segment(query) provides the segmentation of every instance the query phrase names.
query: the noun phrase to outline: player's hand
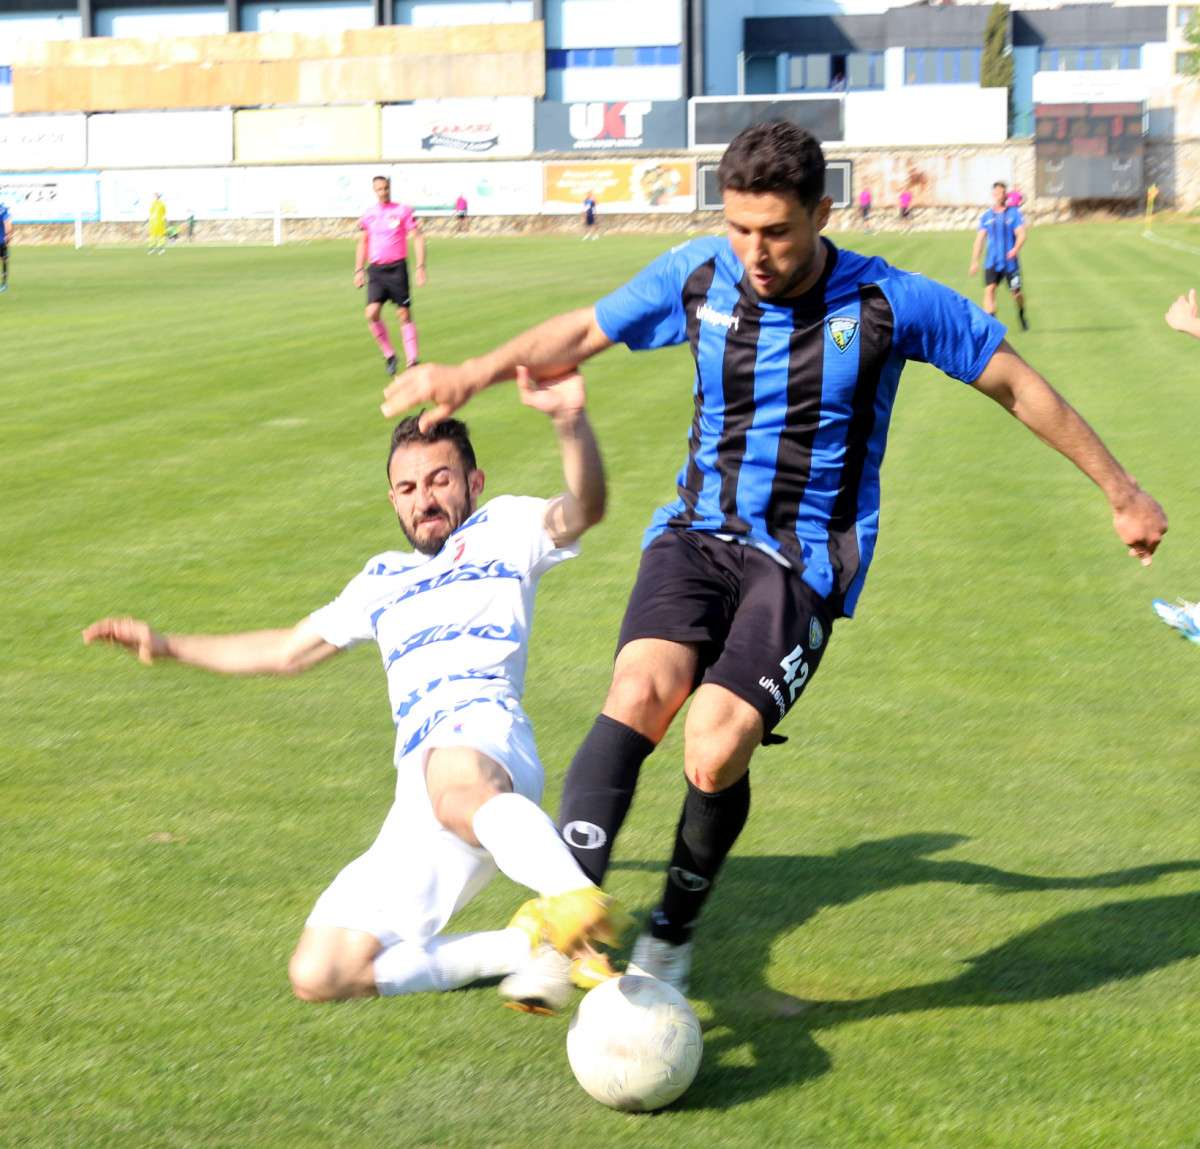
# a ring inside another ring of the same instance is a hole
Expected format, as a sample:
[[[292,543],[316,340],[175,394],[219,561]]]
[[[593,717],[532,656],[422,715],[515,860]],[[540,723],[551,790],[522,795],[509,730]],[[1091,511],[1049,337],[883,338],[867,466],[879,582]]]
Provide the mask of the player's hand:
[[[518,365],[516,379],[521,401],[526,405],[547,415],[556,420],[572,418],[584,410],[586,405],[586,397],[583,376],[575,369],[551,379],[535,380],[527,367]]]
[[[1113,526],[1117,534],[1128,547],[1130,556],[1136,558],[1145,566],[1150,566],[1153,555],[1168,528],[1168,521],[1164,510],[1152,496],[1138,488],[1131,500],[1113,509]]]
[[[969,267],[968,274],[972,276],[978,273],[978,261],[972,261]]]
[[[105,618],[90,625],[82,633],[83,642],[88,645],[98,642],[123,646],[138,657],[141,662],[148,665],[157,657],[162,657],[168,654],[167,640],[163,635],[155,631],[144,621],[127,617],[119,618]]]
[[[1198,311],[1196,290],[1192,289],[1185,295],[1181,295],[1172,303],[1165,316],[1166,322],[1175,330],[1194,335],[1198,329]]]
[[[1016,247],[1008,251],[1007,250],[1005,257],[1007,262],[1011,262],[1015,260],[1017,255]]]
[[[415,282],[418,287],[424,287],[427,281],[427,277],[425,269],[421,267],[417,267],[415,274]]]
[[[392,418],[413,407],[433,402],[433,408],[424,412],[419,420],[422,431],[448,418],[482,387],[463,365],[451,366],[428,363],[423,363],[407,370],[385,389],[381,411],[385,417]]]
[[[365,272],[361,270],[356,270],[354,274],[354,284],[356,288],[361,288],[365,282]]]

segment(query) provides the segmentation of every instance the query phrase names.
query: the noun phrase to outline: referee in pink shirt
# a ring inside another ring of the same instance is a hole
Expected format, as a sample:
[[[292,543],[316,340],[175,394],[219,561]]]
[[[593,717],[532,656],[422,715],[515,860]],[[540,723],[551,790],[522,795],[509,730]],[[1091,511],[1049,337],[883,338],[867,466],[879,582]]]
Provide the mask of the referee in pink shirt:
[[[367,303],[365,314],[370,330],[384,356],[388,375],[396,375],[397,357],[382,318],[382,305],[389,300],[396,304],[407,367],[411,367],[419,361],[417,331],[411,320],[411,303],[407,264],[408,236],[412,234],[416,260],[416,286],[425,286],[425,241],[412,207],[391,201],[390,178],[377,175],[371,183],[378,203],[358,221],[360,233],[356,246],[354,283],[357,288],[367,284]]]

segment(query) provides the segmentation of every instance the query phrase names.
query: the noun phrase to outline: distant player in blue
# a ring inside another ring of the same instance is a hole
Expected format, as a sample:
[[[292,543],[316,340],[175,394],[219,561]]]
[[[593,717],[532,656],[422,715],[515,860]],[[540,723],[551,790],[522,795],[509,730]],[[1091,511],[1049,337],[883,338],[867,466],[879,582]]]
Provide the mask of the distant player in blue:
[[[696,918],[749,813],[749,762],[816,673],[837,620],[855,610],[875,548],[880,508],[880,473],[892,407],[905,361],[928,362],[997,402],[1094,480],[1110,502],[1116,534],[1146,564],[1167,529],[1162,509],[1121,466],[1082,418],[1007,344],[1001,324],[948,287],[836,246],[819,235],[831,215],[822,150],[815,138],[791,123],[773,122],[747,128],[728,146],[718,169],[728,235],[691,241],[668,252],[599,303],[546,321],[500,347],[455,367],[424,363],[388,387],[385,415],[433,400],[427,420],[441,420],[482,388],[513,377],[523,364],[548,381],[617,342],[639,351],[687,342],[695,358],[694,413],[676,499],[654,514],[621,632],[611,686],[603,710],[570,765],[560,808],[559,829],[589,878],[601,882],[644,762],[692,694],[684,735],[685,796],[661,901],[633,950],[632,961],[681,989],[687,986]]]
[[[7,291],[8,275],[8,247],[13,234],[13,225],[8,208],[0,202],[0,292]]]
[[[993,205],[982,214],[973,249],[969,274],[974,275],[978,271],[985,244],[984,275],[985,286],[983,308],[990,315],[996,315],[996,288],[1001,279],[1006,279],[1017,308],[1019,321],[1023,330],[1028,330],[1018,253],[1025,244],[1026,230],[1022,214],[1018,206],[1010,203],[1006,183],[998,181],[993,184]]]
[[[583,239],[598,239],[597,220],[597,202],[594,197],[594,193],[589,191],[583,201],[583,210],[582,215],[584,227]]]

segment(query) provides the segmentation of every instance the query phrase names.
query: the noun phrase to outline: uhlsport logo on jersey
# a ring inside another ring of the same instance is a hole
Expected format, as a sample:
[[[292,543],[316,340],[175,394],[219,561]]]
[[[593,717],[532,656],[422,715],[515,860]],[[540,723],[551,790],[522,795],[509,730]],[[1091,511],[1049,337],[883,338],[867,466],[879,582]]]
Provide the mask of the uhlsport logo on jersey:
[[[562,837],[567,844],[576,848],[588,850],[601,848],[607,841],[607,835],[603,828],[591,822],[577,820],[567,823],[562,832]]]
[[[705,302],[697,307],[695,315],[700,321],[720,327],[727,331],[731,329],[735,331],[739,330],[740,317],[726,314],[718,311]]]
[[[822,624],[816,616],[811,618],[809,628],[809,648],[814,651],[820,648],[824,640],[824,630]]]
[[[844,352],[850,347],[858,331],[859,323],[857,319],[846,317],[830,317],[826,322],[831,337],[835,345],[840,352]]]

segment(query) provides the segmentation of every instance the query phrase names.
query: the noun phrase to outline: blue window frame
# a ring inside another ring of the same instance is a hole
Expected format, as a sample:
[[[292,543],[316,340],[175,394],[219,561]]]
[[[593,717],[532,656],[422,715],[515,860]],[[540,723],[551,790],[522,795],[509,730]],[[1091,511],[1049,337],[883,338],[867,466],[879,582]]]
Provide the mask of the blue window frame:
[[[981,48],[932,48],[928,49],[905,49],[905,84],[924,84],[978,83],[980,72]]]
[[[1039,71],[1100,70],[1133,70],[1141,67],[1141,47],[1136,45],[1109,45],[1100,47],[1042,48],[1039,53]]]
[[[551,69],[626,66],[632,65],[643,66],[678,65],[681,60],[681,49],[679,45],[658,45],[623,48],[603,47],[566,49],[556,48],[546,50],[546,68]]]
[[[856,52],[843,54],[818,53],[789,56],[787,62],[787,86],[789,91],[836,91],[880,89],[884,87],[884,55],[880,52]]]

